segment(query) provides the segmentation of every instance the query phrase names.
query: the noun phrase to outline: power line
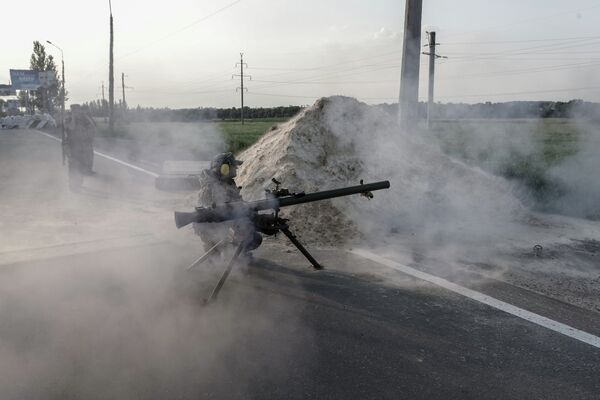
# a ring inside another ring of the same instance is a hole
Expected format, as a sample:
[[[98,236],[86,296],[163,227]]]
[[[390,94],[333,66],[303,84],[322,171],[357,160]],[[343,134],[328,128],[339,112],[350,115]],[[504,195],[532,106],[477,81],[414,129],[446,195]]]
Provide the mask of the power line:
[[[136,90],[137,93],[150,93],[163,94],[184,95],[188,95],[207,94],[218,93],[231,92],[231,88],[227,89],[210,90],[204,91],[172,91],[156,89],[148,89]]]
[[[600,89],[600,86],[588,86],[582,87],[556,89],[552,89],[532,91],[507,92],[499,93],[485,93],[477,94],[455,95],[438,96],[438,98],[455,98],[478,97],[506,96],[531,94],[554,93],[574,91],[579,91],[596,90]],[[289,98],[307,98],[316,99],[324,96],[293,95],[278,94],[258,92],[253,92],[253,95]],[[359,99],[368,100],[395,100],[397,99],[391,96],[389,97],[359,97]]]
[[[574,63],[537,67],[500,71],[476,73],[445,76],[437,78],[443,80],[479,77],[492,77],[533,73],[546,72],[558,70],[564,70],[600,66],[600,62],[594,61],[587,61],[582,63]],[[363,84],[396,83],[398,80],[379,80],[357,81],[285,81],[271,80],[253,79],[253,82],[268,83],[272,83],[282,85],[314,85]],[[400,66],[393,66],[394,69]],[[263,89],[267,86],[261,86]]]
[[[280,81],[283,83],[276,83],[269,85],[259,85],[254,88],[258,89],[262,89],[274,87],[291,84],[297,84],[303,82],[309,81],[312,79],[324,78],[333,76],[338,77],[345,77],[360,74],[388,69],[396,69],[400,68],[400,65],[392,65],[382,66],[375,64],[370,64],[368,65],[359,66],[355,67],[347,68],[337,71],[330,72],[323,74],[310,76],[292,81]],[[357,69],[361,69],[367,67],[371,68],[366,70],[360,71],[356,71]]]
[[[485,97],[506,96],[532,94],[553,93],[575,91],[580,91],[595,90],[600,89],[600,86],[588,86],[584,87],[580,87],[559,89],[552,89],[533,91],[512,92],[496,93],[478,94],[456,95],[438,96],[444,98],[454,98],[477,97]]]
[[[292,95],[278,94],[270,93],[256,92],[252,91],[253,95],[273,97],[294,98],[317,99],[325,96],[322,95],[317,96],[315,95],[312,96],[308,95]],[[397,98],[392,96],[387,97],[358,97],[359,100],[397,100]]]
[[[361,81],[301,81],[275,81],[267,80],[253,79],[253,82],[269,83],[286,84],[293,85],[297,84],[320,85],[327,85],[350,84],[368,84],[387,83],[398,82],[398,80],[383,80]]]
[[[466,78],[489,77],[494,78],[500,76],[519,75],[533,73],[548,72],[562,70],[566,70],[589,67],[595,67],[600,66],[600,62],[587,62],[583,63],[579,63],[558,65],[554,66],[536,67],[512,70],[489,72],[469,74],[464,74],[449,76],[447,76],[440,78],[445,80]]]
[[[462,53],[450,53],[450,56],[454,59],[461,57],[471,57],[474,59],[484,56],[492,56],[507,55],[512,56],[538,54],[561,54],[555,50],[559,50],[568,49],[600,43],[600,39],[586,39],[586,40],[575,43],[566,44],[564,43],[521,48],[516,49],[512,49],[491,53],[484,53],[478,52],[472,53],[468,52]]]
[[[117,60],[121,60],[146,49],[152,46],[188,29],[230,8],[244,0],[236,0],[217,10],[196,20],[189,24],[158,39],[152,42],[148,43],[129,53],[117,57]],[[102,66],[85,74],[80,75],[80,79],[86,78],[102,69]]]
[[[133,51],[117,58],[121,60],[139,52],[158,43],[189,29],[198,24],[205,21],[210,18],[230,8],[244,0],[236,0],[217,10],[196,20],[189,24],[166,35],[137,49]]]
[[[306,71],[317,71],[329,69],[338,67],[341,65],[347,65],[361,61],[368,60],[370,61],[374,59],[384,57],[389,55],[401,53],[401,50],[392,51],[360,58],[347,60],[343,62],[339,62],[332,64],[328,64],[320,66],[306,68]],[[262,77],[272,77],[290,75],[294,75],[298,71],[302,70],[304,69],[292,68],[281,68],[284,70],[291,71],[274,74],[266,75]],[[265,67],[251,67],[248,69],[258,69],[260,68],[265,69]],[[397,61],[397,57],[392,60]]]
[[[455,42],[444,42],[440,45],[474,45],[501,44],[524,43],[541,42],[564,41],[572,41],[590,39],[600,39],[600,36],[585,36],[581,37],[560,38],[546,39],[540,39],[518,40],[489,41],[477,41]]]

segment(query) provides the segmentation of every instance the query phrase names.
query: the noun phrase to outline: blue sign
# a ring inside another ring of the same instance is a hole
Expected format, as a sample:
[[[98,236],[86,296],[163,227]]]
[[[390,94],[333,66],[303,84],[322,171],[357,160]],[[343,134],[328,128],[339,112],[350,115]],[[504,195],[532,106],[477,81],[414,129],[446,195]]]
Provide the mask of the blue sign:
[[[39,76],[38,71],[28,70],[16,70],[10,69],[10,76],[13,90],[37,90],[40,86]]]

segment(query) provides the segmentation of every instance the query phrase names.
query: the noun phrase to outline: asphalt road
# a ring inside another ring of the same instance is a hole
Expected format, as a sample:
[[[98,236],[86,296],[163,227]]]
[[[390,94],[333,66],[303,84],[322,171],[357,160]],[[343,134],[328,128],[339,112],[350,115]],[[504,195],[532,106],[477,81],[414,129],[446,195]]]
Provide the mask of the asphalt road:
[[[206,307],[203,303],[223,268],[219,261],[185,273],[185,266],[202,252],[192,242],[176,239],[144,245],[101,250],[4,265],[0,269],[0,399],[137,398],[191,398],[440,399],[600,399],[600,349],[457,294],[340,250],[317,250],[313,253],[328,269],[314,272],[295,250],[269,243],[259,249],[251,265],[236,268],[216,303]],[[498,282],[477,283],[476,290],[597,335],[599,315]],[[37,153],[36,166],[44,163],[42,153]]]

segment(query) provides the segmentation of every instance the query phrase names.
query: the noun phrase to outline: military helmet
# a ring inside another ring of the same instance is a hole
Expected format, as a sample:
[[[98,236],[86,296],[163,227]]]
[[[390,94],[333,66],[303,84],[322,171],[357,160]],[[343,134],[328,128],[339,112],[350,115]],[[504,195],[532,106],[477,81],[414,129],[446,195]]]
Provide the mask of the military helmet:
[[[234,155],[230,152],[218,154],[212,161],[210,168],[219,174],[223,177],[230,177],[230,171],[232,166],[237,166],[241,165],[244,161],[236,160]]]

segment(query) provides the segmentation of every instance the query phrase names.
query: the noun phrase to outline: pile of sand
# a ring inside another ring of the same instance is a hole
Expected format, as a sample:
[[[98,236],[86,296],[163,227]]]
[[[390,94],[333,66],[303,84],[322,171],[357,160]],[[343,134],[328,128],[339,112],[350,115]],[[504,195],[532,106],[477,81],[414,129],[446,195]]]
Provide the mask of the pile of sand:
[[[264,188],[273,187],[272,177],[282,182],[282,186],[294,192],[310,192],[335,188],[358,184],[363,167],[352,145],[343,143],[335,134],[328,129],[325,121],[328,99],[321,99],[289,121],[276,127],[266,134],[255,144],[238,157],[245,161],[238,173],[237,182],[243,187],[242,192],[245,199],[259,199],[264,197]],[[291,228],[304,242],[326,244],[342,243],[358,234],[357,228],[343,213],[342,204],[348,200],[343,198],[330,201],[325,201],[285,208],[281,214],[292,221]]]
[[[329,245],[342,244],[353,238],[378,236],[396,232],[477,236],[480,230],[490,231],[490,224],[513,219],[521,212],[522,208],[507,182],[445,156],[438,148],[421,142],[419,138],[401,133],[395,118],[380,108],[362,103],[352,98],[336,96],[319,100],[289,121],[274,128],[238,157],[245,161],[238,173],[237,182],[243,187],[244,198],[250,200],[263,198],[265,187],[272,187],[271,178],[275,178],[292,191],[314,191],[356,185],[362,178],[366,182],[390,180],[392,189],[375,193],[375,199],[368,202],[359,196],[355,196],[286,208],[284,214],[292,220],[291,227],[303,241]]]

